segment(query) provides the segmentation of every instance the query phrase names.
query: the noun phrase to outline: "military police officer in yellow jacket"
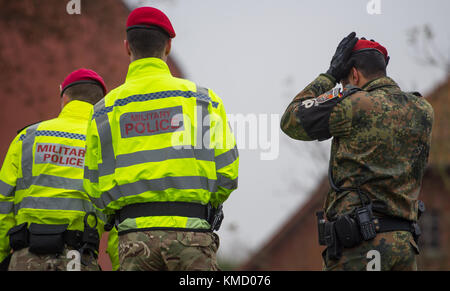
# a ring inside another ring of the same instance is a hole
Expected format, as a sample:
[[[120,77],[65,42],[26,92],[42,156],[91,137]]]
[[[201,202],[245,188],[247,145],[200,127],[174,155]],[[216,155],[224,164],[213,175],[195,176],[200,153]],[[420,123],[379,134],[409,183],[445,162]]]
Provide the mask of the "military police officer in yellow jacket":
[[[62,110],[57,118],[41,122],[28,127],[20,132],[11,144],[0,172],[0,260],[5,268],[10,258],[9,270],[99,270],[96,260],[99,238],[103,231],[104,221],[103,215],[95,209],[83,189],[83,174],[87,123],[93,107],[106,93],[106,88],[102,78],[92,70],[80,69],[68,75],[61,87]],[[117,269],[117,260],[113,258],[117,251],[109,250]]]
[[[131,61],[125,83],[112,91],[100,102],[94,106],[94,111],[87,135],[87,147],[84,186],[93,201],[107,216],[114,217],[114,222],[119,232],[119,254],[121,270],[217,270],[216,252],[219,245],[218,236],[212,232],[218,229],[223,217],[221,205],[237,187],[239,157],[234,137],[230,130],[222,101],[212,90],[197,86],[190,81],[173,77],[165,61],[171,49],[171,40],[176,35],[167,16],[156,8],[143,7],[134,10],[129,16],[127,23],[127,38],[125,45]]]

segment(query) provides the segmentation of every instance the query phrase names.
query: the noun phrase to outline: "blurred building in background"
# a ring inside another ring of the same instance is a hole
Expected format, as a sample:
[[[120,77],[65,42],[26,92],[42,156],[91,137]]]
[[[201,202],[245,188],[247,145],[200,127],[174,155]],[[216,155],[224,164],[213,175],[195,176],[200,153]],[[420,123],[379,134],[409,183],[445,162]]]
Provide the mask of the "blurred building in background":
[[[423,233],[419,241],[419,245],[421,253],[418,259],[418,269],[423,270],[450,270],[450,136],[450,78],[426,97],[434,109],[435,119],[433,127],[432,142],[428,167],[425,173],[419,198],[426,204],[426,211],[419,221]],[[315,212],[321,209],[329,188],[328,179],[325,177],[311,196],[310,200],[300,207],[298,211],[273,235],[271,239],[246,262],[239,268],[243,270],[321,270],[322,266],[321,252],[325,249],[318,244],[317,222]]]
[[[69,1],[55,0],[36,1],[30,0],[13,1],[9,0],[0,0],[0,33],[2,37],[0,44],[0,94],[2,102],[0,117],[0,157],[3,161],[10,143],[20,129],[32,123],[57,117],[61,109],[59,85],[70,72],[81,67],[93,69],[103,77],[109,90],[113,89],[124,82],[129,62],[123,43],[126,37],[125,26],[129,11],[122,1],[113,0],[91,1],[81,1],[81,14],[67,14],[66,7]],[[104,270],[112,269],[108,258],[104,253],[106,240],[105,236],[101,244],[100,262]],[[174,76],[181,77],[182,73],[173,60],[168,59],[169,66]]]

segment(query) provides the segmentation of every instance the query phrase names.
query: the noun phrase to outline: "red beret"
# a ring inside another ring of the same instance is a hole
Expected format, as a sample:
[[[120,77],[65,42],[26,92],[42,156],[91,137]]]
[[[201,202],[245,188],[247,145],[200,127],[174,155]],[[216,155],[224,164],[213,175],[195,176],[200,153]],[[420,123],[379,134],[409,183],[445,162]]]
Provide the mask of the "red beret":
[[[102,77],[92,70],[86,69],[82,68],[84,69],[79,69],[69,74],[65,79],[61,85],[61,96],[62,96],[65,90],[71,86],[83,83],[90,83],[98,85],[102,87],[103,91],[103,92],[106,96],[107,89],[106,86]]]
[[[383,54],[386,60],[388,59],[388,53],[385,47],[378,43],[378,42],[366,40],[367,39],[359,39],[357,43],[355,45],[353,49],[353,52],[369,50],[376,50]]]
[[[127,31],[134,28],[149,28],[153,26],[158,27],[162,29],[168,34],[170,38],[174,38],[176,35],[171,23],[169,19],[163,12],[158,9],[151,7],[141,7],[137,8],[131,12],[127,20]]]

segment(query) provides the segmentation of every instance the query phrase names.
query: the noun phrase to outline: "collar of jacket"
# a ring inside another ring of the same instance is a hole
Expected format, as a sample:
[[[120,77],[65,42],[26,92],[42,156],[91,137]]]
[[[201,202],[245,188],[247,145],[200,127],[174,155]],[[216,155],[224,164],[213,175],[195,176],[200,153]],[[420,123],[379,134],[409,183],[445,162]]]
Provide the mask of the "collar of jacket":
[[[71,101],[65,105],[58,117],[59,118],[69,118],[83,120],[89,120],[90,115],[92,110],[93,110],[93,105],[87,102],[77,100],[73,100]]]
[[[371,91],[384,87],[395,87],[399,89],[399,87],[397,83],[389,77],[385,76],[383,77],[377,78],[366,83],[361,89],[365,91]]]
[[[139,59],[132,62],[129,66],[127,75],[126,80],[127,81],[144,77],[151,75],[155,75],[159,74],[166,75],[168,74],[171,75],[168,65],[161,59],[157,58],[142,58],[144,59]]]

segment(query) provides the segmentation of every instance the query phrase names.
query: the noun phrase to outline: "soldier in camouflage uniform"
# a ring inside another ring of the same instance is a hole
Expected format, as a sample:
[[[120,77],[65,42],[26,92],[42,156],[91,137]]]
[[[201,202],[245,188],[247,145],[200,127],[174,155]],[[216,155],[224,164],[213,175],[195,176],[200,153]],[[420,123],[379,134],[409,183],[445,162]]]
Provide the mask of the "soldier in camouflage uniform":
[[[72,248],[66,247],[61,254],[41,255],[35,254],[29,251],[29,248],[25,248],[14,252],[14,256],[12,256],[8,271],[100,271],[100,268],[96,259],[87,254],[83,254],[81,258],[80,253]],[[81,263],[81,259],[85,263]]]
[[[431,105],[417,93],[407,93],[402,91],[394,80],[386,76],[386,67],[389,60],[386,49],[375,41],[356,38],[355,33],[351,33],[339,45],[326,74],[322,74],[297,95],[288,107],[281,120],[281,129],[291,138],[304,141],[323,140],[333,137],[331,151],[329,175],[334,186],[328,193],[324,206],[327,221],[332,222],[344,214],[351,215],[363,203],[370,204],[375,223],[384,219],[412,223],[418,221],[418,195],[430,147],[433,112]],[[323,254],[325,270],[366,270],[369,261],[368,252],[373,249],[380,253],[380,270],[417,270],[415,255],[419,251],[411,231],[402,230],[380,231],[378,225],[375,239],[365,240],[352,248],[344,248],[338,257],[330,257],[328,247]],[[343,87],[342,91],[332,90],[340,80]]]
[[[168,231],[153,231],[151,232],[133,232],[121,235],[120,239],[119,250],[120,266],[121,270],[138,271],[138,270],[155,271],[161,270],[172,271],[202,271],[206,270],[213,271],[218,271],[219,269],[216,258],[216,253],[219,246],[219,239],[217,234],[209,232],[190,232]]]

